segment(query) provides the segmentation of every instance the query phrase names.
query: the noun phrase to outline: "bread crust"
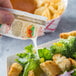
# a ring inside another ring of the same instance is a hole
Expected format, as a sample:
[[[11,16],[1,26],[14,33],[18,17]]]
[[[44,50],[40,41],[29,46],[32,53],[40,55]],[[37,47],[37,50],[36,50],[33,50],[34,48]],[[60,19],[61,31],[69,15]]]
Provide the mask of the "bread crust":
[[[11,66],[9,73],[9,75],[7,76],[19,76],[19,75],[23,69],[23,68],[20,64],[16,63],[13,63]]]
[[[76,61],[74,59],[70,58],[69,59],[72,65],[76,66]]]
[[[30,71],[28,72],[28,76],[35,76],[34,73],[33,69],[32,71]]]
[[[47,61],[41,64],[40,65],[41,69],[49,76],[55,76],[59,74],[60,72],[61,74],[61,69],[59,68],[57,64],[52,61]]]
[[[63,56],[60,54],[55,54],[53,57],[53,61],[58,65],[63,72],[66,70],[70,69],[71,67],[71,63],[69,59],[64,56]]]

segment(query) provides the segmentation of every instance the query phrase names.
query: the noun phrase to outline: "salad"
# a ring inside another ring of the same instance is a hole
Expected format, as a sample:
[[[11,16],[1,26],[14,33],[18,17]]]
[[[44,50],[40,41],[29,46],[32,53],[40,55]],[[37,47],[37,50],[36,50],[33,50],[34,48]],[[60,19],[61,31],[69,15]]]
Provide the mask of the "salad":
[[[53,43],[52,47],[51,45],[49,49],[45,48],[41,49],[38,49],[39,59],[36,55],[35,49],[33,49],[33,45],[29,44],[31,45],[25,47],[25,52],[23,53],[19,53],[17,54],[18,58],[15,59],[16,63],[13,63],[10,68],[9,75],[7,76],[76,76],[76,36],[75,34],[76,32],[75,31],[68,33],[64,33],[60,34],[61,39],[56,43]],[[66,36],[68,37],[65,37]]]

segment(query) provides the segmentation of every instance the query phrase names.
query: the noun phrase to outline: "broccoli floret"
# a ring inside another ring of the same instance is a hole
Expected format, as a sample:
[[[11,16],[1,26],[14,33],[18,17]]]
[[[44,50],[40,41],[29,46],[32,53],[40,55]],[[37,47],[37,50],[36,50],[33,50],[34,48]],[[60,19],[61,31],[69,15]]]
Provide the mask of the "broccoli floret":
[[[69,37],[68,39],[62,39],[58,42],[54,44],[54,45],[50,47],[50,49],[53,53],[54,54],[60,53],[61,54],[69,58],[70,57],[76,59],[76,37],[71,37],[73,36]]]

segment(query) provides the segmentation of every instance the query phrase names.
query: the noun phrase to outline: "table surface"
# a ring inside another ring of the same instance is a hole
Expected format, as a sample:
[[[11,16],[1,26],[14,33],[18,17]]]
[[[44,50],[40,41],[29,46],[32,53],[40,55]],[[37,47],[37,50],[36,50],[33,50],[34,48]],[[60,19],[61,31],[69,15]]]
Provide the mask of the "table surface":
[[[37,42],[38,40],[38,45],[42,44],[46,42],[48,42],[55,39],[59,38],[59,34],[62,32],[68,32],[74,30],[76,30],[76,0],[69,0],[69,3],[66,11],[62,17],[62,18],[55,32],[51,33],[47,33],[43,36],[38,38],[38,39]],[[24,48],[26,45],[33,44],[31,40],[24,40],[26,41],[22,40],[19,40],[11,38],[6,37],[2,36],[4,37],[0,38],[0,76],[7,76],[6,73],[7,67],[6,69],[7,65],[6,62],[7,56],[9,56],[17,53],[18,52],[22,52],[20,51],[24,50]]]

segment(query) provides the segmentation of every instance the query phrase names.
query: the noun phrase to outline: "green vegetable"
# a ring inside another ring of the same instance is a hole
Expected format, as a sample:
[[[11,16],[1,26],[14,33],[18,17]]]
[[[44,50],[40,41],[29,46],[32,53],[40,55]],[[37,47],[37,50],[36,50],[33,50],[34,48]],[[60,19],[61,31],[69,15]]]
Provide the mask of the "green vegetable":
[[[22,73],[18,76],[23,76],[23,72],[20,72]]]
[[[52,54],[49,49],[45,48],[41,49],[39,49],[38,52],[40,58],[44,58],[46,60],[51,60],[53,55]]]
[[[76,66],[72,65],[71,68],[72,69],[76,69]]]
[[[32,29],[31,27],[32,33],[32,37],[34,34],[34,30],[35,28],[32,24]]]
[[[36,69],[39,65],[39,63],[40,65],[39,60],[35,59],[37,60],[31,59],[25,67],[23,76],[28,76],[28,72],[32,70],[36,70]]]
[[[76,76],[76,70],[74,70],[74,72],[70,75],[72,76]]]
[[[68,39],[60,39],[60,41],[59,41],[50,47],[50,49],[45,48],[41,49],[38,49],[38,53],[40,58],[44,58],[45,62],[47,60],[52,60],[53,55],[56,54],[61,54],[69,58],[71,58],[76,59],[76,37],[71,37],[73,36],[69,37]],[[31,45],[25,47],[25,52],[23,53],[17,54],[18,58],[15,60],[23,66],[23,72],[19,75],[22,76],[28,76],[28,72],[31,70],[33,70],[36,74],[37,72],[36,71],[39,66],[40,62],[40,61],[36,56],[36,54],[33,54],[33,46]],[[76,76],[76,70],[72,75],[72,76]],[[41,74],[37,75],[39,76]],[[74,68],[73,66],[72,68]],[[43,74],[42,76],[44,76]]]
[[[62,39],[58,42],[57,43],[57,44],[50,47],[50,51],[54,54],[57,54],[58,53],[63,55],[69,58],[70,57],[76,59],[76,37],[70,37],[67,39]],[[56,45],[58,44],[63,44],[60,46]]]
[[[25,52],[23,53],[17,54],[18,58],[14,59],[23,66],[23,72],[19,75],[22,76],[28,76],[28,72],[31,70],[33,70],[37,68],[37,65],[38,67],[40,63],[39,58],[38,60],[35,54],[33,54],[33,47],[30,43],[30,45],[25,47]]]
[[[29,44],[31,45],[25,47],[26,53],[28,53],[32,54],[33,52],[33,45]]]
[[[65,56],[73,58],[76,58],[75,56],[76,54],[76,37],[70,37],[66,40],[69,41],[64,45],[67,45],[67,50],[68,52],[66,56],[65,54]]]

